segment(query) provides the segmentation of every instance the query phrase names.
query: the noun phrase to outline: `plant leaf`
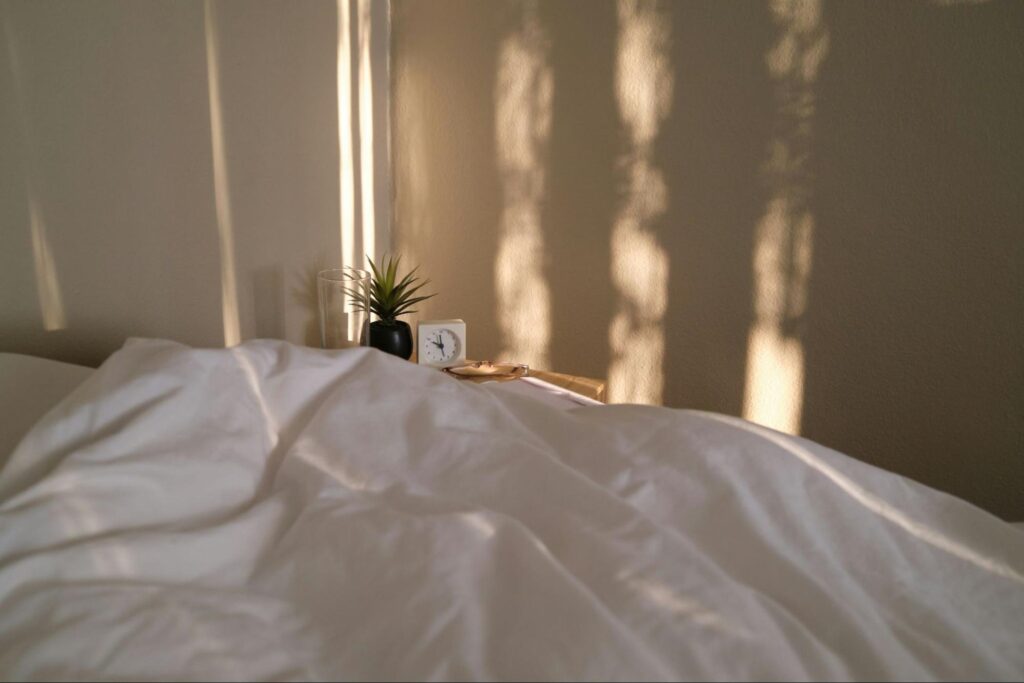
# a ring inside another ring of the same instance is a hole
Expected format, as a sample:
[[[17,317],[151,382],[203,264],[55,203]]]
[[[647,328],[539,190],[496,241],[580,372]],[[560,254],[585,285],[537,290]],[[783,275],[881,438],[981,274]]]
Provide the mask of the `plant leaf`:
[[[373,282],[375,287],[381,279],[380,273],[377,268],[377,267],[371,258],[367,254],[367,259],[373,274]]]
[[[421,301],[423,301],[431,298],[436,295],[432,294],[426,296],[416,297],[409,300],[396,307],[394,315],[400,315],[410,307]]]
[[[398,277],[401,260],[401,256],[388,255],[384,256],[379,265],[373,262],[367,254],[367,260],[373,274],[369,295],[369,310],[382,320],[394,320],[397,316],[411,311],[410,306],[436,295],[413,296],[431,281],[417,277],[418,265],[402,277]]]
[[[387,272],[385,284],[387,290],[392,291],[394,288],[400,257],[394,258],[389,257],[387,267]]]
[[[419,267],[419,265],[410,271],[399,283],[394,289],[400,289],[407,285],[411,282],[417,280],[414,276]]]
[[[395,295],[400,298],[403,298],[407,296],[411,293],[406,291],[407,288],[419,281],[419,278],[410,278],[410,276],[406,276],[394,289]]]
[[[429,281],[425,281],[417,285],[410,290],[403,293],[401,299],[405,301],[412,297],[416,292],[429,283]]]

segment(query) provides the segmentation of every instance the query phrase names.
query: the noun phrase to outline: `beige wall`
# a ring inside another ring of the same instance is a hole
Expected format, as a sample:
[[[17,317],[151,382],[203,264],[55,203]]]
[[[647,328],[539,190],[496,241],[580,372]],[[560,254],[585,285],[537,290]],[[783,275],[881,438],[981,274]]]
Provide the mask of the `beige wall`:
[[[315,290],[309,290],[309,272],[340,260],[339,193],[338,5],[350,5],[352,44],[357,46],[357,1],[183,0],[179,2],[4,0],[0,4],[0,240],[0,349],[96,365],[129,336],[166,337],[197,345],[222,345],[228,337],[277,337],[299,342],[316,340]],[[379,155],[386,159],[386,42],[375,66]],[[384,164],[378,167],[378,243],[386,239],[390,190]],[[376,31],[386,37],[387,5],[375,6]],[[352,101],[355,145],[359,140],[358,110]],[[358,83],[357,60],[352,60],[353,82]]]
[[[1024,174],[1024,66],[1019,47],[1024,3],[830,2],[823,4],[684,2],[653,5],[596,1],[546,3],[396,0],[393,8],[392,108],[396,244],[432,278],[440,295],[420,312],[425,317],[464,317],[469,324],[471,356],[511,354],[567,372],[620,379],[615,391],[675,406],[762,417],[850,454],[966,498],[1006,518],[1024,518],[1024,199],[1019,187]]]
[[[1024,248],[1020,180],[1024,175],[1024,67],[1018,45],[1024,11],[1022,3],[826,3],[820,14],[787,11],[785,2],[626,4],[596,1],[543,3],[400,0],[394,5],[392,116],[396,245],[422,267],[440,293],[420,314],[468,319],[472,356],[509,355],[564,371],[619,378],[615,392],[677,406],[786,420],[810,438],[962,496],[1007,517],[1024,518]],[[221,345],[225,335],[225,268],[233,266],[240,335],[309,340],[315,321],[307,274],[339,253],[338,2],[241,0],[171,2],[3,0],[0,60],[0,349],[97,364],[129,335],[164,336],[199,345]],[[223,149],[218,213],[214,150]],[[212,91],[221,104],[220,117],[211,117]],[[377,185],[388,196],[386,172]]]

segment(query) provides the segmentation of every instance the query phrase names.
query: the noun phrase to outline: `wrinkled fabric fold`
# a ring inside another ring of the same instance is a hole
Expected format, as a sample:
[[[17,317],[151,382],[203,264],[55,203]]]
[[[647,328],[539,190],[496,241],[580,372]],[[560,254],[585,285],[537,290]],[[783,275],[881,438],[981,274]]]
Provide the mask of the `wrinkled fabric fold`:
[[[461,382],[367,348],[330,353],[265,340],[223,350],[196,350],[168,341],[132,340],[28,432],[0,474],[0,672],[4,679],[89,678],[105,679],[630,680],[709,679],[1020,679],[1024,670],[1024,534],[962,501],[811,443],[721,415],[635,406],[582,407],[560,412],[527,397]]]

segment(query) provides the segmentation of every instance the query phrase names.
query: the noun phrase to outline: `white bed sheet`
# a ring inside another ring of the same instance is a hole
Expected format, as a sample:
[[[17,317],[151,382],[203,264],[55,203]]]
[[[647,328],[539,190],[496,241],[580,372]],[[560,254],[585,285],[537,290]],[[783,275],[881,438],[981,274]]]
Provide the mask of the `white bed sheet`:
[[[41,417],[64,398],[93,372],[92,368],[19,354],[0,353],[0,468],[2,468],[8,457],[20,440]]]
[[[718,415],[631,406],[593,407],[557,412],[534,400],[457,382],[371,350],[326,353],[265,341],[221,351],[194,351],[169,342],[137,341],[126,346],[28,433],[0,477],[0,675],[7,678],[244,679],[1020,679],[1024,669],[1024,535],[973,506],[808,442]]]
[[[0,417],[0,469],[21,439],[38,420],[61,401],[94,372],[94,368],[27,355],[0,352]],[[578,406],[599,403],[588,398],[531,377],[529,382],[520,381],[488,383],[491,390],[512,393],[541,401],[558,410],[567,410]]]

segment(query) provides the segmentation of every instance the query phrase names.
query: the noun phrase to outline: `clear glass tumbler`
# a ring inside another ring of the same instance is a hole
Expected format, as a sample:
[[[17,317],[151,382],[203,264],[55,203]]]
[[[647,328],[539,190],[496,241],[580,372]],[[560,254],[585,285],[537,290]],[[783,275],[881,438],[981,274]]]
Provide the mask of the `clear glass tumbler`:
[[[368,271],[351,268],[323,270],[317,274],[321,347],[327,349],[351,348],[368,344],[368,327],[370,319],[370,288],[371,276]]]

